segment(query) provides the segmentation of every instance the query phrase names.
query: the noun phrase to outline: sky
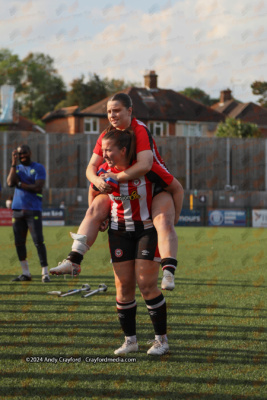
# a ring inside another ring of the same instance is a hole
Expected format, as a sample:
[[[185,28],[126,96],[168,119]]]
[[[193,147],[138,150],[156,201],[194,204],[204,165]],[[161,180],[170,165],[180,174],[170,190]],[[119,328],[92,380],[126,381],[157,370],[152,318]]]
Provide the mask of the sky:
[[[86,79],[94,72],[102,78],[114,78],[137,83],[144,87],[144,74],[151,69],[158,74],[158,87],[180,91],[187,87],[197,87],[203,90],[213,98],[218,98],[221,90],[230,88],[234,96],[242,102],[257,101],[258,97],[252,94],[250,85],[256,80],[267,81],[267,0],[164,0],[160,1],[152,0],[114,1],[106,0],[24,0],[12,1],[0,0],[0,48],[7,48],[22,58],[31,52],[40,52],[50,55],[54,60],[55,67],[67,85],[74,79],[84,75]]]

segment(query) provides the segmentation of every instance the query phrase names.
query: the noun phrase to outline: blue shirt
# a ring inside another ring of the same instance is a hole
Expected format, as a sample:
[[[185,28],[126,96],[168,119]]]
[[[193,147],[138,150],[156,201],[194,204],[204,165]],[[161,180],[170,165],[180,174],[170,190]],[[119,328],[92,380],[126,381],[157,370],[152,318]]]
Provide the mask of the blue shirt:
[[[42,211],[42,194],[32,192],[25,190],[21,188],[15,188],[14,198],[12,204],[12,209],[25,210],[35,210]],[[17,165],[16,172],[19,178],[22,183],[30,184],[34,184],[38,180],[45,180],[46,176],[46,172],[44,166],[36,162],[32,162],[29,166],[25,166],[21,164]]]

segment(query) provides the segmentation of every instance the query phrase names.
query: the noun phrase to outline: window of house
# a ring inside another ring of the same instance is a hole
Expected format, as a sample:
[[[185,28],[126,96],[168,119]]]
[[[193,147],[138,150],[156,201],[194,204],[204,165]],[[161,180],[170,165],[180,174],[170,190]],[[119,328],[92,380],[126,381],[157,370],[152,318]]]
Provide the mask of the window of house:
[[[85,118],[84,121],[84,133],[91,133],[98,134],[99,132],[99,119],[97,118],[92,117],[90,118]]]
[[[187,137],[190,136],[202,136],[202,125],[200,124],[185,124],[187,125],[183,125],[183,136]]]
[[[148,128],[150,131],[152,135],[157,136],[167,136],[168,134],[168,125],[170,125],[166,122],[162,122],[154,121],[148,123]]]

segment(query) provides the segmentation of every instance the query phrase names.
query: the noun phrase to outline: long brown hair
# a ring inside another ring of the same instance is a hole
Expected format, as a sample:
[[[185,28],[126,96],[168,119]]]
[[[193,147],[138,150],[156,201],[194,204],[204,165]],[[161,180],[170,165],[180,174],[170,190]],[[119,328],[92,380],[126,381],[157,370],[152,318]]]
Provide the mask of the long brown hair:
[[[128,128],[124,130],[119,130],[114,128],[110,130],[103,136],[102,140],[112,140],[114,141],[114,145],[121,149],[124,147],[126,148],[126,156],[129,163],[130,165],[136,158],[136,139],[135,134],[132,128]]]

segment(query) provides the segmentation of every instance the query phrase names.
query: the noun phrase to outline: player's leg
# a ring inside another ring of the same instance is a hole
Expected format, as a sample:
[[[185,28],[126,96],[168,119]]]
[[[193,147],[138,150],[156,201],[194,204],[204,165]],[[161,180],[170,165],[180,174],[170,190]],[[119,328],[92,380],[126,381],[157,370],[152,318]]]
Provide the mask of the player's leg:
[[[167,334],[167,316],[165,299],[157,285],[160,263],[158,262],[157,235],[155,230],[148,230],[151,231],[141,237],[139,241],[139,244],[135,262],[135,271],[137,283],[144,299],[153,325],[155,334],[155,339],[152,346],[148,351],[148,354],[155,355],[161,355],[167,353],[169,349]]]
[[[31,276],[27,259],[26,241],[28,228],[27,223],[23,216],[23,210],[19,211],[13,211],[13,229],[17,254],[22,268],[22,274],[16,278],[12,281],[31,281]]]
[[[167,315],[165,298],[164,297],[157,285],[159,269],[160,263],[153,261],[136,259],[135,267],[137,282],[143,298],[144,298],[153,326],[155,334],[155,339],[152,346],[148,351],[148,354],[155,355],[161,355],[167,353],[169,349],[167,334]]]
[[[122,346],[115,350],[115,355],[138,351],[138,346],[136,336],[136,311],[137,307],[135,297],[136,280],[135,275],[135,267],[134,258],[135,244],[133,239],[130,234],[125,237],[120,232],[114,231],[109,231],[109,239],[110,249],[114,272],[116,291],[116,304],[119,321],[125,336],[125,340]]]
[[[80,273],[81,269],[80,265],[82,261],[84,256],[96,240],[100,227],[103,221],[108,218],[110,210],[110,201],[108,196],[100,194],[96,197],[88,209],[84,218],[80,225],[77,233],[71,233],[71,236],[74,240],[72,245],[72,249],[65,260],[58,265],[57,267],[50,269],[50,273],[59,275],[62,274],[70,274],[77,275]]]
[[[153,198],[152,205],[152,216],[153,222],[158,234],[158,245],[161,258],[161,263],[163,271],[163,277],[161,285],[162,289],[173,290],[175,286],[174,281],[174,275],[177,264],[178,238],[175,231],[174,224],[175,212],[173,200],[171,194],[163,191]]]
[[[42,282],[45,283],[51,282],[48,273],[48,269],[47,254],[46,247],[44,241],[42,222],[42,215],[41,211],[32,211],[34,212],[27,211],[27,223],[34,243],[36,247],[40,263],[42,270]]]

